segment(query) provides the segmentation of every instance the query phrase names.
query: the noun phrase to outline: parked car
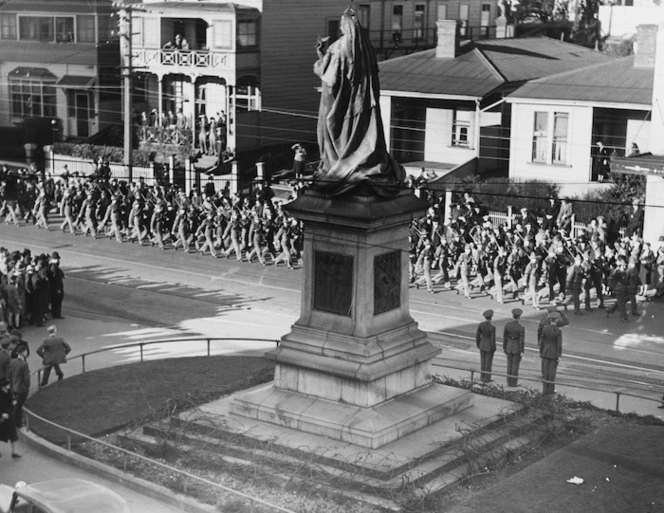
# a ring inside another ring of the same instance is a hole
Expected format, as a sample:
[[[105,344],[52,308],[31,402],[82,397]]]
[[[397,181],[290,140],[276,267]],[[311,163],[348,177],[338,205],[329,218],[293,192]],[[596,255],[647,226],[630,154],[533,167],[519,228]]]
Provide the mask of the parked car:
[[[127,502],[115,492],[95,483],[79,479],[57,479],[31,484],[20,482],[13,488],[0,483],[0,513],[131,513]]]

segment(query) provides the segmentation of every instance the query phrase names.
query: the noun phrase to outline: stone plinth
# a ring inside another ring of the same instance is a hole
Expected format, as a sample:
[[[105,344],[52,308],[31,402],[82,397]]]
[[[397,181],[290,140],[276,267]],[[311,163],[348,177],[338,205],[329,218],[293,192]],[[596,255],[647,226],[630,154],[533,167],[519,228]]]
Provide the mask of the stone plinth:
[[[390,200],[362,196],[339,199],[308,193],[286,206],[287,210],[304,222],[304,281],[300,317],[288,334],[282,337],[279,347],[266,355],[276,361],[274,386],[269,389],[237,396],[230,410],[235,414],[373,448],[383,445],[472,405],[472,395],[468,392],[432,384],[428,364],[440,351],[429,342],[409,313],[409,262],[408,229],[412,218],[423,213],[429,205],[407,190]]]

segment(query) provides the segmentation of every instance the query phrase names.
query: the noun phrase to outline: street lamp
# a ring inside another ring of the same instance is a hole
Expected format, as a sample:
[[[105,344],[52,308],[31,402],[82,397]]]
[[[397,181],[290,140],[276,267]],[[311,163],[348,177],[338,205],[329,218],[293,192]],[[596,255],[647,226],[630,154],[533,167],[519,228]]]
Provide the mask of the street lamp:
[[[52,119],[51,122],[52,137],[51,156],[51,174],[55,176],[55,144],[57,135],[58,127],[58,123],[57,119]]]

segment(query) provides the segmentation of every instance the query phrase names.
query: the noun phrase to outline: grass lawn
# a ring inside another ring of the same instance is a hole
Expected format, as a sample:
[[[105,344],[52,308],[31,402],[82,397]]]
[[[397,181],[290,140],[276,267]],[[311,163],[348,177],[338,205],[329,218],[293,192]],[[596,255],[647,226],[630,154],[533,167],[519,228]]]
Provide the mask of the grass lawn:
[[[212,356],[169,359],[117,366],[71,377],[47,387],[30,397],[25,406],[32,411],[56,423],[90,436],[101,436],[127,424],[157,414],[165,408],[190,407],[242,388],[272,379],[274,364],[262,358],[237,356]],[[63,443],[67,439],[63,432],[30,418],[30,430],[55,443]]]

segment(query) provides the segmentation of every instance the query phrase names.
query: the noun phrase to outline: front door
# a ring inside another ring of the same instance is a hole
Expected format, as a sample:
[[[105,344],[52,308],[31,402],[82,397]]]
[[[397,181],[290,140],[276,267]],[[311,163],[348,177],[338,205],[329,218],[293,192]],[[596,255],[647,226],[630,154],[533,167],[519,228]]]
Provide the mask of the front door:
[[[78,137],[89,137],[89,96],[87,91],[77,91],[75,94],[75,109],[76,131]]]

